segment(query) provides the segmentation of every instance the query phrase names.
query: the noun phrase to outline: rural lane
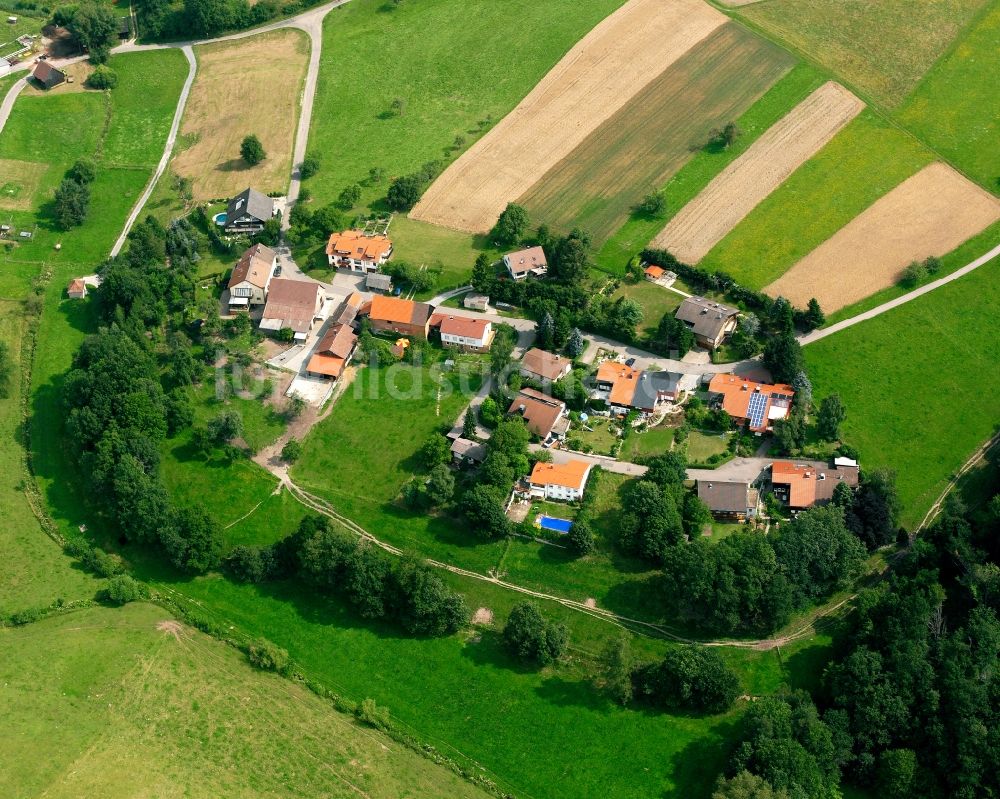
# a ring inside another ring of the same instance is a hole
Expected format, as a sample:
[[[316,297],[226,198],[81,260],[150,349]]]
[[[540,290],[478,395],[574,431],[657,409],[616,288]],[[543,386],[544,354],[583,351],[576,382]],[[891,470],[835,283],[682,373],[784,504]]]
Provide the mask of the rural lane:
[[[800,343],[804,346],[813,343],[859,323],[866,321],[909,302],[968,274],[1000,255],[1000,244],[968,264],[941,278],[867,311],[822,329],[814,331],[799,338]]]
[[[171,158],[179,127],[193,81],[197,71],[197,63],[191,46],[185,46],[181,48],[189,64],[189,71],[178,100],[171,126],[162,156],[143,193],[137,201],[130,214],[119,237],[114,244],[110,253],[111,257],[117,256],[124,244],[128,234],[152,193],[156,185],[166,168]]]

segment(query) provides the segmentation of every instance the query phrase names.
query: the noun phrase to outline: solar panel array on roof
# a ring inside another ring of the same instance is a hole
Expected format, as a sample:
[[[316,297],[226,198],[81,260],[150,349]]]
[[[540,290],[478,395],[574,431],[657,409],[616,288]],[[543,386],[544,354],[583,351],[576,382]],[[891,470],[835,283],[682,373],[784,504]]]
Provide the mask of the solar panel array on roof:
[[[752,429],[762,427],[764,414],[767,404],[767,396],[761,393],[757,392],[750,398],[748,409],[748,416],[750,420],[750,425]]]

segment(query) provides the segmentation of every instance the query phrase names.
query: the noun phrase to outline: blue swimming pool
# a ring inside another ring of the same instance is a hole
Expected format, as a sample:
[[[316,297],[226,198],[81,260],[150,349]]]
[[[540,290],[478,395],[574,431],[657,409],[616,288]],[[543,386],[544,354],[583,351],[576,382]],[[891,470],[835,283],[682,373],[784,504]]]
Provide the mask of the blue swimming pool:
[[[570,530],[572,526],[572,521],[553,517],[543,516],[539,517],[539,524],[541,528],[554,531],[563,534],[567,534]]]
[[[215,215],[213,218],[213,220],[217,226],[224,226],[227,220],[228,216],[226,212],[222,212]]]

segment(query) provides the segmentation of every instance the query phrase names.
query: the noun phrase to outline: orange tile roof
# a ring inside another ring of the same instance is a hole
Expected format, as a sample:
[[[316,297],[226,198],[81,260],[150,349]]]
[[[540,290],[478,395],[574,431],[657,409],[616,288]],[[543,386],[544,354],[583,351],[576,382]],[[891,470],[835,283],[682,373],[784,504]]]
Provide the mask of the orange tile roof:
[[[643,271],[647,276],[654,279],[658,279],[664,276],[666,270],[664,268],[654,265],[650,265]]]
[[[85,281],[81,278],[71,280],[69,284],[67,291],[70,292],[86,292],[86,285]]]
[[[338,324],[331,326],[315,350],[317,354],[328,355],[346,359],[353,351],[357,337],[349,325]]]
[[[339,377],[344,369],[346,362],[344,358],[317,353],[311,356],[307,366],[307,371],[334,377]]]
[[[804,508],[813,505],[816,499],[816,490],[818,477],[816,468],[805,464],[798,464],[790,462],[779,461],[772,464],[772,482],[789,486],[789,506]]]
[[[423,324],[428,317],[429,313],[420,318],[422,309],[431,309],[428,305],[399,298],[381,295],[375,295],[371,302],[370,317],[375,320],[400,324]]]
[[[579,460],[571,460],[564,464],[546,463],[539,462],[535,464],[530,477],[530,484],[540,486],[547,486],[551,485],[564,487],[577,490],[582,490],[592,464]]]
[[[597,378],[598,382],[612,384],[608,399],[608,403],[624,406],[630,405],[642,372],[617,361],[609,360],[601,363],[598,369]]]
[[[730,373],[714,375],[709,385],[709,392],[723,395],[722,407],[731,416],[737,419],[747,419],[750,402],[755,393],[763,394],[769,397],[765,411],[763,427],[754,429],[766,429],[768,422],[767,414],[770,409],[771,402],[770,395],[779,394],[785,396],[790,400],[795,393],[791,386],[784,384],[771,384],[755,381]]]
[[[534,346],[524,354],[521,365],[523,370],[547,380],[557,380],[567,372],[571,366],[571,361],[565,357],[545,351]]]
[[[472,318],[457,316],[448,316],[440,315],[440,332],[444,334],[481,340],[491,324],[489,320],[478,318]],[[434,325],[433,317],[430,324]]]
[[[326,249],[326,254],[352,258],[360,260],[379,260],[392,251],[392,242],[388,237],[380,235],[374,236],[365,236],[360,230],[349,230],[342,232],[331,233]]]

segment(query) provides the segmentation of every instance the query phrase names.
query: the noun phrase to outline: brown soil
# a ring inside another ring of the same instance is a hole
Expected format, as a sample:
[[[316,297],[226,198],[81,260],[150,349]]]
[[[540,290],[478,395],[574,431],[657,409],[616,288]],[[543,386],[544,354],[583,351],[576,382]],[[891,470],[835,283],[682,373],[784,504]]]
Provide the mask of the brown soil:
[[[858,301],[896,282],[901,272],[910,262],[947,253],[1000,218],[1000,201],[946,165],[933,162],[880,199],[795,265],[778,280],[764,288],[772,296],[782,295],[800,308],[814,296],[825,311],[830,312]]]
[[[575,45],[516,108],[440,176],[410,214],[414,218],[469,232],[487,232],[503,209],[567,155],[605,121],[612,118],[637,93],[687,51],[728,20],[725,16],[701,0],[630,0]]]
[[[653,241],[652,246],[668,249],[683,263],[697,263],[731,230],[801,165],[815,154],[864,108],[864,103],[847,90],[832,81],[817,89],[768,130],[714,179],[676,215]]]
[[[493,611],[485,607],[480,607],[474,612],[472,619],[472,624],[482,626],[486,626],[492,624],[494,617]]]
[[[180,622],[173,620],[165,620],[157,623],[156,628],[158,630],[173,636],[178,642],[183,632],[183,626]]]

